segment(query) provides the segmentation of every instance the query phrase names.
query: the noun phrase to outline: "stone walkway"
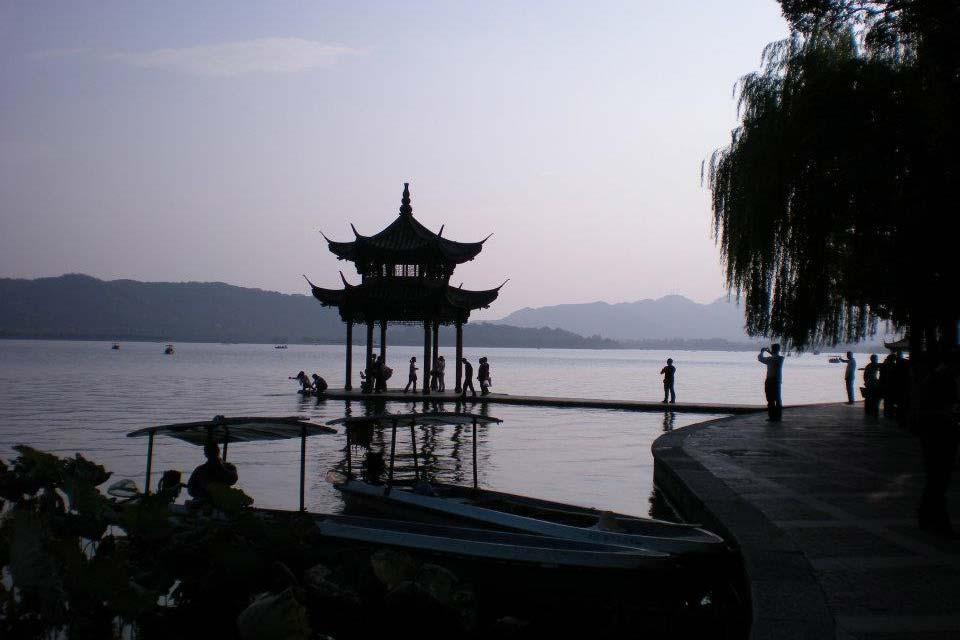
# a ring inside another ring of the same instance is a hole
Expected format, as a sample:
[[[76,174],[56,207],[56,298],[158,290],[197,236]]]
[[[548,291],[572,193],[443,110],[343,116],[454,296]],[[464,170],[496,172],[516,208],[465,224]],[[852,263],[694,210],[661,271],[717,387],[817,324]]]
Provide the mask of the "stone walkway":
[[[924,480],[918,440],[889,420],[865,418],[861,404],[800,407],[786,410],[782,424],[766,423],[764,414],[738,416],[691,426],[663,436],[653,444],[656,483],[684,515],[701,520],[735,543],[742,555],[753,609],[752,638],[927,639],[960,638],[960,541],[948,541],[918,530],[915,514]],[[960,473],[955,473],[950,495],[950,509],[955,525],[960,523]]]

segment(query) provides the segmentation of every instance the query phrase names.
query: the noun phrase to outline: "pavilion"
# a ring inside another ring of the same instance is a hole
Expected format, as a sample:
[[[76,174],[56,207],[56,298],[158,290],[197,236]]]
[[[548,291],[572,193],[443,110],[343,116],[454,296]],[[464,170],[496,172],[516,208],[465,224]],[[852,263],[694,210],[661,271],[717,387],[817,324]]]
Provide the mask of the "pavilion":
[[[405,183],[398,217],[386,228],[373,236],[363,236],[351,225],[356,239],[348,242],[333,241],[325,236],[329,249],[338,259],[352,261],[362,281],[354,286],[340,273],[345,288],[329,289],[318,287],[308,280],[314,296],[325,306],[335,306],[346,325],[345,389],[352,390],[352,332],[354,324],[366,324],[366,363],[370,363],[373,353],[374,324],[380,325],[380,354],[386,362],[386,335],[388,323],[422,324],[424,331],[424,345],[422,369],[423,393],[430,394],[430,370],[438,356],[439,326],[453,324],[456,328],[456,391],[461,392],[463,343],[462,329],[472,310],[488,307],[497,297],[502,284],[494,289],[474,291],[451,286],[449,280],[457,265],[475,259],[490,236],[479,242],[458,242],[442,237],[443,227],[435,234],[414,218],[409,193],[409,183]]]

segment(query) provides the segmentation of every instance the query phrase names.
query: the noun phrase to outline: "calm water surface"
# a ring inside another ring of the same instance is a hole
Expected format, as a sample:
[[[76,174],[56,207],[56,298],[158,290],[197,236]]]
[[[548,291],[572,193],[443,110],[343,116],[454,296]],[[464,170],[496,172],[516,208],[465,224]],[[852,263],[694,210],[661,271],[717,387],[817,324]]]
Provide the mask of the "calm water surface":
[[[142,487],[147,439],[126,439],[125,433],[144,426],[208,419],[215,415],[298,415],[318,422],[379,409],[362,404],[301,398],[287,377],[302,369],[321,373],[334,387],[343,385],[343,347],[292,345],[284,351],[265,345],[178,344],[175,355],[164,355],[158,343],[124,343],[118,352],[101,342],[0,340],[0,457],[8,458],[20,442],[65,456],[78,451],[113,470],[115,478],[132,478]],[[649,513],[653,474],[650,445],[662,432],[719,416],[524,407],[478,403],[472,409],[503,419],[503,424],[479,429],[479,473],[482,486],[641,515]],[[532,349],[486,349],[465,355],[475,362],[479,354],[489,357],[496,392],[603,398],[661,399],[659,371],[667,357],[673,357],[677,368],[677,392],[679,401],[761,404],[764,371],[753,353],[734,352],[595,351]],[[263,507],[296,508],[298,493],[299,441],[238,444],[228,454],[240,471],[240,485]],[[842,365],[827,365],[827,354],[787,358],[785,367],[784,402],[790,404],[844,400]],[[426,449],[433,472],[442,480],[469,483],[472,477],[470,432],[447,427],[418,431],[418,444]],[[345,440],[341,433],[308,439],[307,502],[312,511],[338,511],[343,503],[324,479],[326,472],[343,464]],[[179,469],[186,475],[203,460],[200,449],[162,436],[156,440],[154,470]],[[387,360],[397,372],[391,384],[405,383],[405,364],[411,355],[423,356],[418,347],[392,347]],[[422,403],[390,404],[390,412],[423,410]],[[453,354],[449,352],[447,383],[453,387]],[[407,451],[408,433],[398,439],[398,452]],[[361,369],[362,348],[356,348],[355,373]],[[861,367],[868,359],[857,355]],[[375,447],[384,441],[377,433]]]

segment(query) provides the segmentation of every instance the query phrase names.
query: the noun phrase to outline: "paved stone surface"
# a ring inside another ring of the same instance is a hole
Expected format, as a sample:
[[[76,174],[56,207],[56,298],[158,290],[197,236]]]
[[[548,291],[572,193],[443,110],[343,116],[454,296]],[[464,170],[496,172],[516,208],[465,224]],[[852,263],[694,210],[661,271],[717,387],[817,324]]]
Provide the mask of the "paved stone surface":
[[[575,408],[593,408],[638,411],[663,412],[667,405],[660,402],[625,400],[514,395],[501,393],[491,393],[486,396],[467,397],[464,402],[468,405],[477,402],[535,406],[549,406]],[[370,395],[362,393],[358,390],[329,389],[323,394],[327,399],[348,400],[376,399],[381,401],[408,402],[421,400],[425,402],[455,402],[461,397],[453,391],[436,392],[426,395],[419,393],[406,393],[396,390]],[[765,407],[755,405],[687,403],[669,404],[669,410],[675,412],[718,414],[745,414],[765,411]]]
[[[657,484],[682,513],[712,526],[737,545],[743,557],[753,611],[752,638],[830,638],[884,640],[896,638],[960,638],[960,541],[946,540],[919,531],[914,516],[924,480],[918,440],[889,420],[865,417],[861,404],[801,407],[785,410],[783,423],[767,423],[764,414],[738,416],[687,427],[661,437],[653,445]],[[955,523],[960,523],[960,476],[951,486],[950,509]]]

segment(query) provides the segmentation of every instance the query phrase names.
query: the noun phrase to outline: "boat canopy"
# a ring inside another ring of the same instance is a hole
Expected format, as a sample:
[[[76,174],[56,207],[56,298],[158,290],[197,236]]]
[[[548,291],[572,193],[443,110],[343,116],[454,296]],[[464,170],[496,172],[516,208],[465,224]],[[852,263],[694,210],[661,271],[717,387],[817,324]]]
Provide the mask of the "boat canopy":
[[[327,426],[315,424],[296,417],[245,417],[225,418],[217,415],[214,420],[148,427],[128,433],[126,437],[138,437],[162,434],[167,435],[201,447],[211,439],[218,444],[279,440],[297,438],[325,433],[337,433],[334,429]]]
[[[399,426],[430,425],[440,426],[447,425],[485,425],[502,423],[501,419],[489,416],[469,413],[445,412],[434,412],[430,413],[382,414],[366,416],[347,417],[329,421],[327,425],[343,425],[347,427],[374,424],[382,424]]]
[[[158,434],[165,434],[189,443],[202,446],[211,441],[218,445],[223,444],[222,455],[225,461],[227,457],[227,445],[232,442],[251,442],[299,438],[301,442],[300,447],[300,510],[305,511],[305,501],[306,437],[326,433],[336,433],[335,429],[322,425],[314,424],[297,417],[245,417],[227,418],[219,414],[210,421],[192,422],[143,428],[129,433],[126,437],[137,437],[148,436],[147,461],[145,484],[145,493],[150,494],[154,437]]]

